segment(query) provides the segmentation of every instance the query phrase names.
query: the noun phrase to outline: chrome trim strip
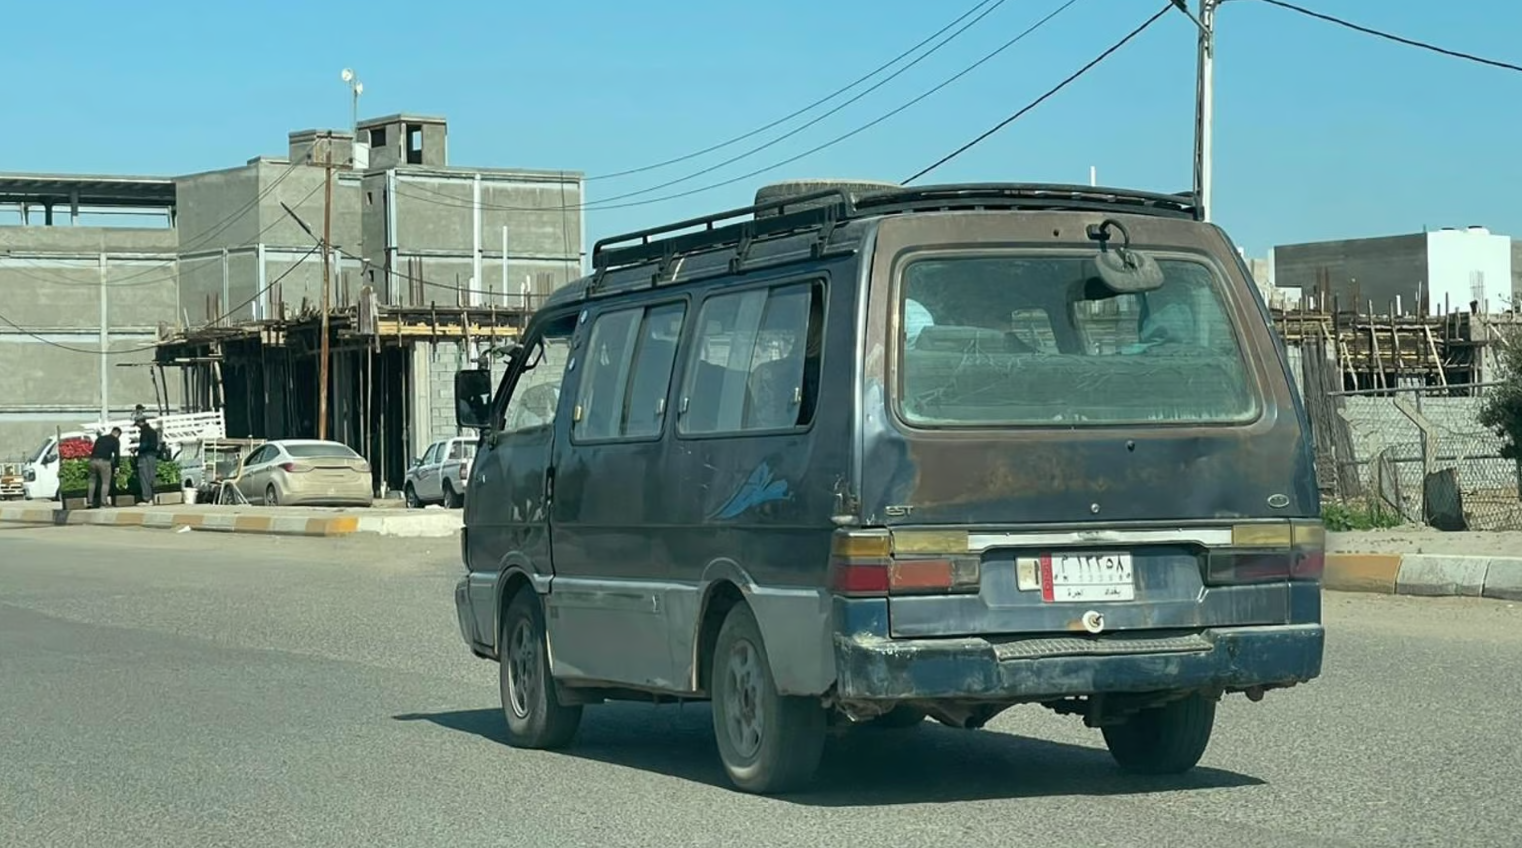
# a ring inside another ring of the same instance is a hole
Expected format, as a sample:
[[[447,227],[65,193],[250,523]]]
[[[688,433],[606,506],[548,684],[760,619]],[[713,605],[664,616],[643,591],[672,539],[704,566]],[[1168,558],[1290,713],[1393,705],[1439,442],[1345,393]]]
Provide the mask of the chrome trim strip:
[[[1232,545],[1232,530],[1227,528],[1199,528],[1112,530],[1096,529],[1092,530],[982,533],[969,533],[967,550],[972,553],[981,553],[993,548],[1006,547],[1069,547],[1099,544],[1118,544],[1125,545],[1175,543],[1193,543],[1205,546],[1222,547]]]

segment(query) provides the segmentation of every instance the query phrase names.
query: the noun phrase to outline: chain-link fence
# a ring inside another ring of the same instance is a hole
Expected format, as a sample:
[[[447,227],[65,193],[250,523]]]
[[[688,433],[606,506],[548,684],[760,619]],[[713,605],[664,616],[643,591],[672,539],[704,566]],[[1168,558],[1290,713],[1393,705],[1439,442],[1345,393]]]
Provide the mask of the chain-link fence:
[[[1351,458],[1339,453],[1336,460],[1339,472],[1352,471],[1367,498],[1378,499],[1411,521],[1451,530],[1522,530],[1522,469],[1516,461],[1501,457],[1502,438],[1477,423],[1488,385],[1404,388],[1373,392],[1334,392],[1340,417],[1346,422],[1351,444]]]

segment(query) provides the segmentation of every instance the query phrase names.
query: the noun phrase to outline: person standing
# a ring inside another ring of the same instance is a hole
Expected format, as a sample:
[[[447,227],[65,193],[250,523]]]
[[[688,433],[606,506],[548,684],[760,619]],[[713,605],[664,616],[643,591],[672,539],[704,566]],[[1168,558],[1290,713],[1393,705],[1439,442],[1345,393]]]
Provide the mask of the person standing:
[[[137,422],[139,431],[136,458],[136,468],[139,481],[140,501],[151,505],[154,501],[154,488],[157,464],[160,450],[160,439],[158,431],[154,429],[146,417],[141,417]]]
[[[93,444],[89,460],[89,469],[87,491],[87,503],[90,508],[100,508],[103,501],[109,501],[113,484],[114,473],[120,462],[120,444],[121,428],[113,427],[109,434],[102,435]]]

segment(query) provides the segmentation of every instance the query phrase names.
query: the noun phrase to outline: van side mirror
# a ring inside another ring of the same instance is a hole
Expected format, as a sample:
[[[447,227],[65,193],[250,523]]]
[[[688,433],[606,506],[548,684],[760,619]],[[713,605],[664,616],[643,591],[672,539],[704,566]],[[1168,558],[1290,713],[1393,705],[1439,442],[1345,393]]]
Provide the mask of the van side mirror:
[[[456,404],[456,421],[458,427],[482,430],[490,429],[490,413],[492,393],[492,380],[490,371],[486,369],[470,369],[457,372],[454,378],[454,385]]]

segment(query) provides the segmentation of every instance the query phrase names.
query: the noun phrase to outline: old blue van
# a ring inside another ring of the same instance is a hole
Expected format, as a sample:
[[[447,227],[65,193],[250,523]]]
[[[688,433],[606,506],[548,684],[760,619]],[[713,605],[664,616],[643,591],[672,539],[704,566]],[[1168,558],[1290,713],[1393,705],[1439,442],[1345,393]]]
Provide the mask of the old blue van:
[[[757,205],[599,241],[591,274],[555,293],[509,350],[499,386],[485,368],[457,374],[458,424],[481,432],[464,511],[457,623],[472,652],[497,663],[510,744],[548,749],[571,743],[587,706],[611,699],[710,701],[719,753],[735,787],[758,794],[799,789],[815,772],[827,732],[865,724],[914,726],[926,719],[973,730],[1013,705],[1038,705],[1098,727],[1120,768],[1170,774],[1193,768],[1207,748],[1220,698],[1286,688],[1319,676],[1323,653],[1320,590],[1324,538],[1307,417],[1259,293],[1226,233],[1202,219],[1191,196],[1060,185],[988,184],[893,188],[842,184],[788,194],[775,188]]]

